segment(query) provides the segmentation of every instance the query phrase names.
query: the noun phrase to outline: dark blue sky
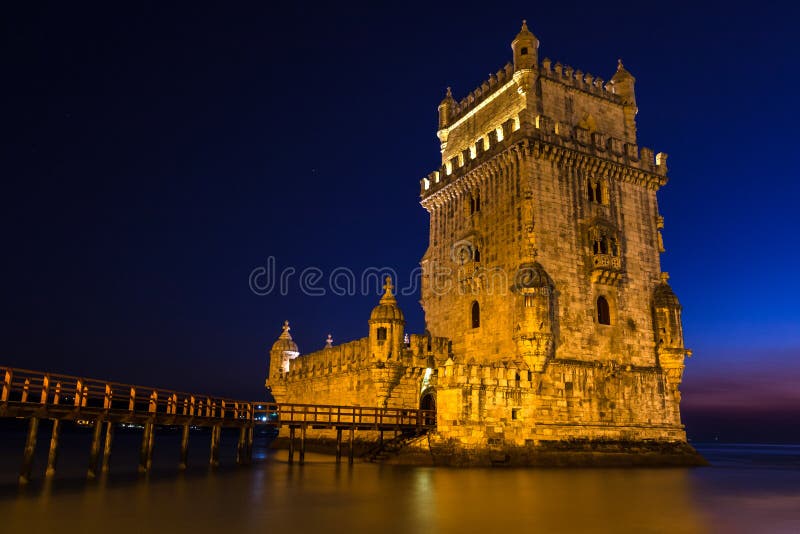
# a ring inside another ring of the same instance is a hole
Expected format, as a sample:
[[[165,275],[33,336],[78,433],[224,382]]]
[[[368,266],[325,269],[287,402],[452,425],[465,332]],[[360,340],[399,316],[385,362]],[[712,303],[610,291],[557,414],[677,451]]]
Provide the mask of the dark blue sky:
[[[1,213],[3,254],[0,284],[0,361],[7,364],[248,397],[262,396],[268,349],[287,317],[302,351],[320,348],[331,331],[338,342],[363,336],[375,296],[303,297],[294,278],[289,295],[254,296],[247,283],[250,272],[275,256],[278,268],[316,266],[327,275],[338,265],[355,270],[386,265],[407,278],[427,246],[427,215],[418,203],[419,179],[439,165],[435,110],[448,84],[459,99],[511,58],[509,44],[524,17],[541,42],[540,54],[609,80],[620,56],[637,79],[639,144],[670,153],[670,182],[658,196],[666,221],[664,267],[684,305],[686,341],[696,354],[688,363],[684,391],[685,409],[703,413],[730,409],[798,412],[800,369],[798,174],[796,170],[798,64],[797,7],[672,4],[659,8],[640,3],[494,3],[362,6],[297,4],[279,7],[262,3],[249,7],[119,5],[113,2],[94,6],[38,5],[2,16],[2,58],[4,99]],[[423,331],[422,313],[415,295],[400,298],[411,331]]]

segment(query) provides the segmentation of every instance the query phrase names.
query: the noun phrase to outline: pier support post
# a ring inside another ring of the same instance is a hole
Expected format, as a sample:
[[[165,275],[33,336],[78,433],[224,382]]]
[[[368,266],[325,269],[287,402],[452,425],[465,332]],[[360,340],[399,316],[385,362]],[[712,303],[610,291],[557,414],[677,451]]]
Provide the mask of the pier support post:
[[[300,466],[304,464],[305,450],[306,428],[306,425],[301,426],[300,450],[299,459]]]
[[[184,470],[188,467],[188,456],[189,438],[190,426],[187,424],[182,426],[182,434],[181,439],[180,452],[179,469]]]
[[[246,454],[246,461],[248,464],[252,463],[253,446],[254,438],[254,427],[249,425],[247,433]]]
[[[237,465],[242,465],[246,463],[247,438],[248,430],[247,426],[242,426],[239,430],[239,436],[237,444],[237,450],[236,461]]]
[[[336,462],[337,464],[341,463],[342,443],[342,431],[341,427],[336,427]]]
[[[102,461],[101,470],[102,473],[108,473],[110,469],[110,459],[112,448],[114,429],[114,423],[108,420],[106,423]]]
[[[102,419],[99,418],[95,421],[92,436],[92,440],[90,448],[90,453],[89,464],[87,472],[87,477],[90,479],[94,479],[96,475],[100,451],[100,443],[102,435],[102,429],[103,423]]]
[[[58,455],[58,450],[60,427],[60,420],[54,419],[52,421],[53,427],[52,425],[51,437],[46,470],[46,477],[51,477],[55,475],[55,473]]]
[[[294,446],[295,428],[292,426],[290,426],[289,431],[289,442],[288,463],[291,464],[293,463],[294,455]]]
[[[39,417],[32,417],[30,420],[23,457],[22,465],[19,476],[19,483],[23,485],[27,484],[30,480],[33,460],[36,446],[39,422]]]
[[[349,430],[349,453],[348,462],[351,466],[354,461],[354,429],[352,426]]]
[[[140,451],[140,460],[138,468],[139,473],[149,473],[152,466],[152,454],[154,438],[154,423],[148,422],[144,424],[144,429]]]
[[[221,435],[221,425],[216,425],[212,427],[211,443],[211,447],[209,463],[210,467],[214,468],[219,466],[219,447]]]

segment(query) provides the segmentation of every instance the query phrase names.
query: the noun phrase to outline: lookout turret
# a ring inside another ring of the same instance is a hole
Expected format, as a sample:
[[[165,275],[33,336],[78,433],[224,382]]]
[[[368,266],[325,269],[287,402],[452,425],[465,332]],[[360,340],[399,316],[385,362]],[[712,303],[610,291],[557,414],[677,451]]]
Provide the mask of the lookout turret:
[[[527,69],[536,68],[538,61],[538,52],[539,42],[533,33],[529,31],[525,20],[523,20],[522,27],[520,31],[512,42],[511,47],[513,51],[513,56],[514,70],[517,71],[523,69]]]
[[[398,358],[403,343],[405,320],[402,312],[392,291],[393,287],[391,277],[387,276],[384,285],[384,293],[378,305],[373,309],[369,321],[370,329],[369,342],[372,358],[377,361],[384,361]]]

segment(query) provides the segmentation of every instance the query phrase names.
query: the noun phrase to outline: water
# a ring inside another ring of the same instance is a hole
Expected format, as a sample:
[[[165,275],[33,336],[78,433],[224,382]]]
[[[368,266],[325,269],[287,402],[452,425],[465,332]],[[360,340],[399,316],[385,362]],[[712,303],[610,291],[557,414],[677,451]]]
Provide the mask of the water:
[[[208,533],[321,532],[456,533],[508,531],[558,533],[562,532],[787,533],[800,533],[800,446],[748,445],[697,445],[715,467],[691,469],[485,469],[410,468],[362,464],[337,466],[330,457],[308,454],[306,466],[287,465],[285,452],[268,453],[264,439],[258,441],[255,453],[258,463],[248,468],[233,468],[234,434],[223,434],[222,468],[212,472],[203,466],[208,456],[208,434],[193,434],[190,461],[195,465],[183,475],[175,470],[179,436],[162,432],[157,436],[153,472],[147,479],[136,476],[136,448],[140,434],[117,432],[111,476],[87,483],[83,478],[88,452],[88,431],[64,432],[59,475],[51,485],[40,480],[49,434],[43,423],[34,475],[39,479],[23,492],[14,484],[24,437],[20,430],[0,434],[0,532],[119,533],[177,532]]]

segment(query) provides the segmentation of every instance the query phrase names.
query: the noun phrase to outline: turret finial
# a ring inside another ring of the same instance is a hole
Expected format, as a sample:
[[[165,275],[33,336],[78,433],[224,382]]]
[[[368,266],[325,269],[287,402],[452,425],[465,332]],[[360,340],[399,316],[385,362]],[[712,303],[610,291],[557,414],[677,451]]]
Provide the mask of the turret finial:
[[[452,98],[452,93],[451,88],[452,87],[448,86],[446,92],[446,97],[448,98]]]
[[[280,336],[281,339],[292,339],[290,333],[289,334],[290,329],[289,322],[288,320],[285,320],[282,328],[282,332]]]
[[[620,58],[618,58],[618,70],[624,69],[623,60]]]
[[[390,276],[386,276],[385,281],[385,283],[383,287],[385,292],[384,294],[388,296],[393,296],[393,292],[392,291],[394,286],[392,284],[391,278]]]
[[[661,272],[660,275],[661,280],[663,283],[667,283],[669,279],[669,273],[667,272]]]
[[[328,348],[332,348],[333,344],[333,339],[331,334],[328,334],[327,336],[325,348],[328,349]]]

